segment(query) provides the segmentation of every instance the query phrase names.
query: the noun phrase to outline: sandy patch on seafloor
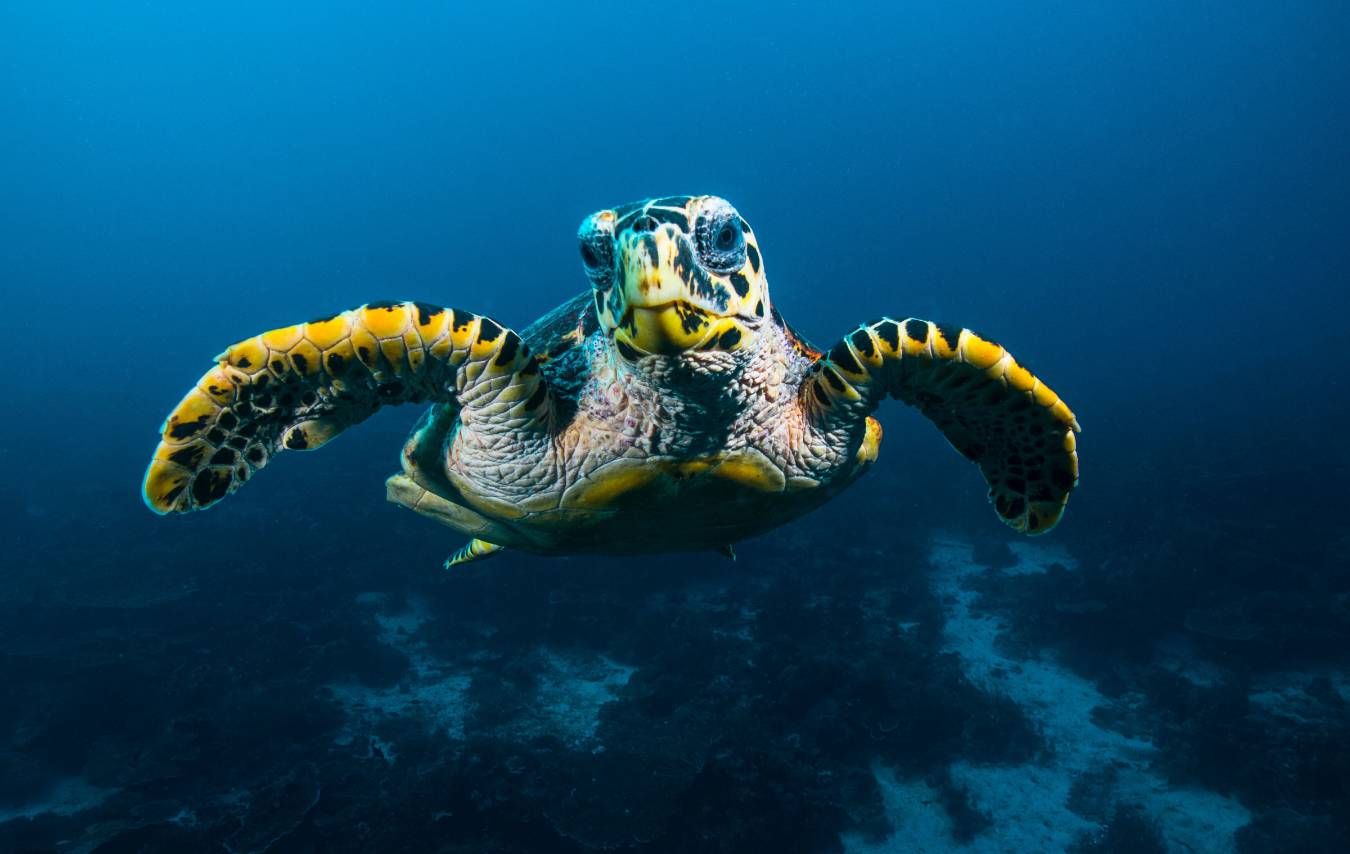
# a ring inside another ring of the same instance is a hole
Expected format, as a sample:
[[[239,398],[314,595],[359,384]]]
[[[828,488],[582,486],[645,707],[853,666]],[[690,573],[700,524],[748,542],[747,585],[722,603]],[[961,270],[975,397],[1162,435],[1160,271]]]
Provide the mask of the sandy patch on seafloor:
[[[419,718],[452,741],[464,741],[473,708],[469,695],[477,671],[474,662],[451,663],[437,659],[417,636],[418,629],[434,618],[426,604],[412,599],[402,610],[392,612],[382,594],[363,594],[357,602],[377,608],[378,641],[402,652],[410,662],[410,672],[398,685],[375,689],[354,681],[328,685],[330,693],[349,718],[336,740],[340,746],[366,743],[368,752],[377,752],[392,764],[397,758],[399,747],[374,734],[382,719]],[[602,706],[615,700],[618,692],[637,670],[600,655],[543,648],[537,651],[543,666],[538,674],[534,702],[526,705],[524,712],[487,734],[499,738],[523,740],[550,734],[574,751],[603,749],[596,734]]]
[[[1174,789],[1151,767],[1156,749],[1149,741],[1121,734],[1093,722],[1093,709],[1108,702],[1093,683],[1060,666],[1048,651],[1024,659],[1003,653],[997,640],[1006,627],[1003,619],[975,612],[976,594],[966,583],[989,569],[976,562],[972,545],[948,536],[936,536],[929,551],[932,590],[944,606],[944,648],[959,655],[967,677],[983,690],[1003,695],[1020,705],[1048,745],[1047,758],[1018,765],[979,765],[958,761],[949,769],[953,782],[967,791],[973,806],[992,820],[989,829],[967,842],[958,842],[939,795],[922,780],[906,779],[880,764],[873,767],[894,833],[882,843],[868,843],[855,834],[844,835],[845,849],[852,854],[881,854],[885,852],[957,852],[1063,851],[1100,827],[1069,809],[1073,784],[1084,777],[1101,781],[1100,801],[1137,807],[1157,825],[1169,850],[1213,854],[1235,850],[1234,833],[1249,821],[1249,812],[1237,801],[1203,789]],[[1078,562],[1060,546],[1014,542],[1015,565],[997,571],[1009,575],[1043,573],[1056,562],[1073,572]]]

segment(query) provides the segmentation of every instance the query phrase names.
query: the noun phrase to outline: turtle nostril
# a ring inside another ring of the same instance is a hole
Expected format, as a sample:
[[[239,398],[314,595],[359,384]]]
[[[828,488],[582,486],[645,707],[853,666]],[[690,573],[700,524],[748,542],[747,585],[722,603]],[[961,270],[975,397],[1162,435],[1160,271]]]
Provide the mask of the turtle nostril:
[[[657,228],[657,222],[653,217],[644,215],[636,219],[632,226],[632,230],[636,233],[641,233],[653,231]]]

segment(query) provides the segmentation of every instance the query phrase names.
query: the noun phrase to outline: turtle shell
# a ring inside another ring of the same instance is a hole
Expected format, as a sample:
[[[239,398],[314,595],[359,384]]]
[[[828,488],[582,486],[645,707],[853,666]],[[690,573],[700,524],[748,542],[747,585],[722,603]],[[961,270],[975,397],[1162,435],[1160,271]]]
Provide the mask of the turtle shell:
[[[592,291],[587,290],[566,301],[534,322],[521,333],[521,337],[534,353],[550,359],[569,349],[598,328],[598,322],[593,307]]]

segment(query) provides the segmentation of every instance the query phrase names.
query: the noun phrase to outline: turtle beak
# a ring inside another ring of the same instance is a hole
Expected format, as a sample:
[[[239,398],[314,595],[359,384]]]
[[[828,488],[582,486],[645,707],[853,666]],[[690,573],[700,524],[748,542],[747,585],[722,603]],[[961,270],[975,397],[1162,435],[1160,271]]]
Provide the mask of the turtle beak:
[[[663,355],[671,355],[703,349],[711,349],[716,345],[724,326],[734,325],[733,321],[715,320],[705,313],[683,302],[675,302],[661,306],[631,308],[626,322],[616,332],[616,337],[642,351]]]
[[[619,287],[623,287],[625,312],[616,329],[616,339],[645,353],[671,355],[690,351],[716,349],[733,350],[747,345],[750,332],[735,316],[722,313],[727,309],[728,289],[698,266],[690,240],[673,225],[663,224],[650,230],[626,232],[620,240]]]

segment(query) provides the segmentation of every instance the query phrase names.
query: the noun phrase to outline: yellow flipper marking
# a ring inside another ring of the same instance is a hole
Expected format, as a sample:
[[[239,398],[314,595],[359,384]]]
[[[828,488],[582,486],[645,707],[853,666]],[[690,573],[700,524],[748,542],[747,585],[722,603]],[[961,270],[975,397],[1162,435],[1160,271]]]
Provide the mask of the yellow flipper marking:
[[[875,462],[879,454],[879,448],[883,433],[881,425],[875,418],[868,416],[866,420],[866,426],[863,440],[860,444],[855,457],[856,462],[860,465],[869,465]]]
[[[516,333],[476,314],[422,303],[376,303],[323,319],[270,331],[230,346],[169,415],[161,429],[161,440],[146,473],[142,494],[148,506],[159,514],[205,509],[236,490],[282,449],[316,449],[386,405],[427,401],[456,401],[467,409],[482,408],[482,418],[498,419],[522,429],[546,421],[547,392],[532,355]]]
[[[935,424],[956,449],[979,466],[990,487],[990,497],[999,516],[1013,529],[1030,534],[1045,533],[1059,521],[1079,475],[1075,433],[1080,429],[1074,414],[1058,395],[1018,363],[1003,347],[966,329],[945,326],[913,318],[902,320],[883,318],[846,335],[819,363],[804,385],[802,400],[816,419],[850,421],[871,412],[887,393],[917,408]]]
[[[485,559],[503,551],[505,547],[475,538],[448,557],[444,564],[444,569],[449,569],[455,566],[474,561]]]

